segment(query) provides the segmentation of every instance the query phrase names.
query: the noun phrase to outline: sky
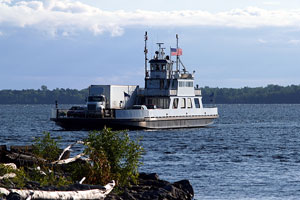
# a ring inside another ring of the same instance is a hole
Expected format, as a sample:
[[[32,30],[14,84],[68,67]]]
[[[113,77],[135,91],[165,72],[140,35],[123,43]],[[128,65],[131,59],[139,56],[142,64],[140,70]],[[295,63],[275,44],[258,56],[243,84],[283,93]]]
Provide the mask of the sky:
[[[300,85],[300,0],[209,0],[154,0],[150,1],[142,0],[43,0],[0,0],[0,89],[37,89],[45,84],[49,89],[62,88],[84,89],[93,84],[124,84],[144,86],[144,32],[148,32],[149,38],[148,43],[149,57],[153,56],[157,42],[164,42],[164,46],[168,49],[176,45],[175,35],[179,33],[179,46],[184,50],[181,59],[189,71],[196,71],[195,81],[199,86],[220,87],[258,87],[276,84],[285,86],[293,84]]]

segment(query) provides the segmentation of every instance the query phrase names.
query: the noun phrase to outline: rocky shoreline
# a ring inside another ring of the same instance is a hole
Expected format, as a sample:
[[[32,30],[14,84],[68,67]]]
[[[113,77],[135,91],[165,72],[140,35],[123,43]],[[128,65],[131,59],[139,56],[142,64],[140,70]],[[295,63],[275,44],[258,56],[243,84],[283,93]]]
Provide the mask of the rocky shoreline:
[[[125,188],[124,192],[118,195],[111,193],[106,197],[106,200],[156,200],[154,199],[161,200],[192,200],[194,195],[194,191],[192,186],[188,180],[182,180],[177,182],[171,183],[167,181],[159,179],[158,174],[154,173],[148,174],[144,173],[140,173],[138,182],[140,184],[130,186],[132,187]]]
[[[138,184],[134,184],[125,188],[122,188],[122,192],[115,193],[114,191],[107,195],[105,199],[108,200],[148,200],[152,199],[163,200],[192,200],[194,196],[194,192],[192,186],[188,180],[182,180],[177,182],[171,183],[167,181],[163,180],[159,178],[158,174],[154,173],[140,173],[138,179]],[[24,147],[12,147],[8,151],[5,145],[0,145],[0,164],[9,163],[14,163],[19,167],[23,167],[24,163],[27,165],[35,162],[29,156],[27,161],[26,152],[31,150],[30,146]],[[46,187],[41,187],[39,183],[29,181],[22,189],[38,190],[49,191],[80,191],[94,189],[101,189],[102,186],[89,185],[81,184],[77,183],[69,186],[57,187],[50,186]],[[14,193],[2,197],[2,199],[13,200],[22,199],[19,194]],[[5,179],[1,179],[0,182],[0,186],[3,187]],[[5,189],[13,189],[11,188],[7,188],[7,185]],[[65,157],[68,157],[68,153]]]

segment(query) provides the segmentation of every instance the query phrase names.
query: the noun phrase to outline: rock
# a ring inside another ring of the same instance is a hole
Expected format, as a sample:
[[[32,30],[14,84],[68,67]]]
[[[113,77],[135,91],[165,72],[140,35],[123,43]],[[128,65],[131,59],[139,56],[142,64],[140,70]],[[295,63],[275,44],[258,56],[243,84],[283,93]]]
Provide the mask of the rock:
[[[33,146],[31,145],[27,146],[10,146],[10,151],[15,153],[30,154],[31,154],[33,150]]]
[[[17,193],[10,193],[6,198],[6,200],[22,200],[21,196]]]
[[[159,180],[159,178],[158,174],[154,173],[147,174],[145,173],[140,173],[139,175],[139,179],[148,180]]]
[[[9,161],[6,157],[7,152],[7,148],[6,145],[0,145],[0,163],[7,163]]]
[[[193,197],[194,195],[194,191],[192,186],[188,180],[180,180],[182,181],[174,182],[174,186],[181,189],[182,190],[183,190],[187,192],[189,196]]]
[[[144,173],[140,173],[138,184],[125,189],[123,193],[119,195],[112,193],[107,196],[106,200],[145,200],[192,200],[194,195],[193,188],[188,180],[184,180],[173,183],[168,182],[163,180],[160,180],[158,175],[155,173],[148,174]]]

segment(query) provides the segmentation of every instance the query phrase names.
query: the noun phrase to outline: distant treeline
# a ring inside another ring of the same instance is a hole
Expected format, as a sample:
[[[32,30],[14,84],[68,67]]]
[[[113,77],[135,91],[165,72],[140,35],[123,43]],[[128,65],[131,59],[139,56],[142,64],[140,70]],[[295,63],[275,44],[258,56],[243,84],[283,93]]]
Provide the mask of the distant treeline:
[[[202,88],[203,103],[207,104],[278,104],[286,103],[287,104],[300,104],[300,85],[293,85],[284,87],[276,85],[269,85],[266,87],[260,87],[252,88],[246,87],[237,89],[229,88],[214,88],[206,87]],[[85,100],[88,95],[88,90],[86,89],[81,90],[71,89],[59,89],[49,90],[46,86],[42,86],[41,89],[35,90],[31,89],[25,90],[0,90],[0,104],[53,104],[57,100],[59,104],[84,104]]]
[[[300,104],[300,85],[293,85],[285,87],[276,85],[269,85],[266,87],[260,87],[252,88],[246,87],[238,89],[228,88],[210,88],[208,87],[202,88],[203,101],[206,105],[207,103],[224,104]]]
[[[84,104],[85,102],[85,98],[86,98],[88,94],[88,90],[86,89],[82,90],[70,89],[59,89],[49,90],[48,91],[47,86],[41,86],[41,89],[36,90],[32,89],[22,90],[0,90],[0,104],[54,104],[56,100],[57,100],[59,104]]]

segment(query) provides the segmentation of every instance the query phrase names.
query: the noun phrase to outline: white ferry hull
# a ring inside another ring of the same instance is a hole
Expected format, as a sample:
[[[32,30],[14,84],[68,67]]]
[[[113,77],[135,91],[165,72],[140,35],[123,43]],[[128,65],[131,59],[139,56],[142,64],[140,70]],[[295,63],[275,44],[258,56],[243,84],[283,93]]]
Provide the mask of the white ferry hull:
[[[156,118],[146,119],[105,119],[93,118],[95,119],[89,118],[51,118],[52,121],[56,122],[56,124],[67,130],[77,130],[81,129],[88,130],[99,130],[105,127],[115,129],[162,129],[183,128],[204,127],[212,124],[214,119],[219,116],[202,116],[204,117],[182,118],[170,118],[160,119]]]

